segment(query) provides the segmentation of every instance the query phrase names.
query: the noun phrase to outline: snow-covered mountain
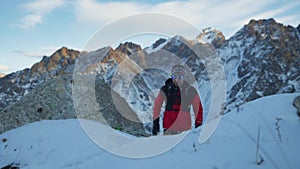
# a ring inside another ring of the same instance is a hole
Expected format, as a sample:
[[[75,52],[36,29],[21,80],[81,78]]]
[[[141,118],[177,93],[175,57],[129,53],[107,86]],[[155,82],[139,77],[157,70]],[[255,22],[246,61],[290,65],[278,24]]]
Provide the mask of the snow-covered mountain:
[[[51,56],[44,58],[30,69],[26,69],[0,78],[0,121],[2,126],[8,117],[17,123],[19,119],[15,116],[14,112],[21,112],[22,122],[28,122],[29,113],[24,113],[23,108],[34,102],[38,105],[54,107],[46,110],[61,109],[60,104],[54,104],[62,100],[49,101],[40,101],[33,97],[23,97],[31,93],[32,96],[39,93],[37,87],[52,81],[56,86],[63,86],[63,88],[56,88],[54,93],[60,93],[59,97],[49,97],[54,99],[65,98],[62,102],[69,101],[71,92],[61,92],[64,88],[69,89],[77,86],[73,74],[88,75],[92,77],[89,82],[93,83],[96,75],[117,93],[127,101],[128,105],[145,125],[146,130],[150,131],[153,101],[159,89],[167,78],[170,77],[169,72],[174,63],[185,63],[194,79],[188,79],[199,90],[206,116],[211,104],[211,80],[208,74],[207,69],[215,70],[220,69],[213,64],[203,64],[207,63],[214,63],[210,53],[204,54],[199,57],[192,48],[197,47],[214,47],[213,51],[217,54],[224,64],[226,86],[226,112],[247,102],[262,97],[275,94],[300,92],[300,27],[285,26],[272,19],[267,20],[252,20],[231,37],[226,40],[220,31],[210,28],[203,30],[195,39],[189,40],[179,35],[168,39],[159,39],[152,46],[142,49],[139,45],[128,42],[119,45],[116,49],[105,47],[95,51],[87,52],[80,52],[65,48],[60,49]],[[63,83],[58,79],[63,76],[72,76],[74,79],[68,79]],[[101,95],[111,96],[111,90],[102,91]],[[93,99],[87,99],[86,105],[91,105]],[[75,112],[68,112],[73,109],[63,109],[71,114]],[[105,104],[114,105],[109,98],[110,103],[105,102]],[[40,107],[34,107],[36,113]],[[51,115],[45,119],[54,119]],[[82,105],[81,109],[90,107]],[[4,127],[6,131],[12,128]],[[89,94],[86,98],[91,98]]]
[[[234,104],[239,105],[251,100],[265,96],[281,93],[300,92],[300,73],[299,69],[300,61],[300,40],[299,31],[300,25],[296,28],[277,23],[272,19],[267,20],[252,20],[235,34],[235,35],[226,41],[224,43],[220,48],[217,48],[218,53],[224,61],[224,64],[227,77],[228,100],[228,104],[234,103]]]
[[[223,62],[226,80],[226,86],[227,96],[225,113],[231,109],[247,102],[258,98],[274,94],[300,92],[300,73],[299,69],[300,63],[300,38],[299,34],[300,26],[296,28],[278,23],[272,18],[267,20],[252,20],[229,39],[225,40],[221,32],[215,29],[209,28],[200,33],[196,40],[189,40],[179,36],[168,39],[160,39],[150,47],[141,52],[132,55],[135,57],[146,58],[144,69],[153,65],[160,65],[165,59],[167,63],[175,63],[175,59],[171,61],[169,54],[173,55],[182,63],[186,64],[195,78],[197,83],[198,89],[205,106],[205,112],[208,112],[211,102],[211,88],[210,77],[208,76],[207,69],[203,63],[211,58],[209,54],[203,58],[199,57],[193,50],[194,45],[199,45],[199,41],[203,45],[213,43],[216,53]],[[167,72],[171,66],[167,67],[160,72],[158,71],[161,76],[157,76],[157,73],[149,72],[145,71],[145,75],[136,82],[133,80],[128,90],[121,90],[121,95],[132,101],[128,103],[133,107],[142,107],[144,114],[148,114],[152,110],[153,102],[151,95],[151,91],[157,91],[162,84],[164,79],[169,76]],[[210,68],[213,70],[216,65],[212,64]],[[146,120],[150,118],[143,116]],[[124,84],[125,87],[130,84]]]
[[[11,130],[0,135],[0,168],[11,166],[24,169],[58,168],[65,169],[75,169],[106,168],[115,169],[128,168],[137,169],[170,168],[174,169],[187,168],[202,168],[207,169],[211,168],[250,169],[280,169],[284,168],[289,169],[297,169],[300,165],[298,154],[300,150],[299,144],[300,140],[299,132],[300,128],[299,121],[296,110],[292,105],[293,100],[299,93],[297,94],[288,94],[276,95],[262,98],[245,104],[223,116],[221,123],[211,138],[203,144],[198,144],[198,138],[201,128],[190,131],[182,141],[169,150],[153,157],[143,158],[131,158],[119,156],[118,154],[113,154],[95,144],[87,135],[82,128],[78,120],[57,120],[36,122],[17,129]],[[120,144],[118,137],[114,137],[113,131],[105,137],[100,138],[111,142],[116,150],[121,150],[131,146],[135,142],[127,142]],[[137,139],[142,139],[151,142],[157,141],[157,144],[163,144],[159,140],[171,139],[176,136],[158,135],[160,136],[142,137],[134,137]],[[156,149],[162,146],[148,147],[151,145],[142,145],[145,147]],[[89,124],[94,125],[95,121],[84,121]],[[104,129],[108,128],[104,125],[98,124]],[[133,152],[139,150],[138,146]],[[126,134],[121,132],[119,134]],[[124,135],[129,137],[133,136]]]

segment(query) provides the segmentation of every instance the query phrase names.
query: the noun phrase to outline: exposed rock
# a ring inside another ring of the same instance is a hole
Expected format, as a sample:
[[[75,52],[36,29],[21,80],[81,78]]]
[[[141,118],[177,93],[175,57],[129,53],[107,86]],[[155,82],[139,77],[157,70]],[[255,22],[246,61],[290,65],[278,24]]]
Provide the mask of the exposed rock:
[[[142,50],[141,46],[133,43],[131,42],[125,42],[124,44],[120,44],[116,49],[116,51],[121,51],[119,52],[123,53],[127,55],[131,55],[130,54],[135,52],[139,50]]]
[[[210,27],[202,30],[202,32],[195,38],[201,42],[207,42],[212,44],[216,47],[218,47],[222,45],[225,41],[225,37],[222,32],[216,29],[214,29]]]
[[[32,91],[18,101],[6,107],[0,111],[0,123],[3,128],[3,132],[15,128],[19,127],[32,122],[44,120],[50,120],[63,119],[76,118],[72,102],[71,91],[72,89],[71,76],[59,76],[52,79],[46,81],[32,90]]]
[[[295,99],[293,101],[293,106],[297,109],[297,113],[300,118],[300,96],[299,96],[295,97]]]
[[[252,20],[227,41],[225,45],[217,49],[220,56],[224,59],[226,70],[234,75],[234,73],[231,69],[236,69],[237,73],[236,73],[238,81],[229,88],[230,92],[228,104],[234,103],[237,105],[265,96],[275,94],[299,91],[300,89],[299,83],[300,77],[300,73],[299,69],[300,63],[300,40],[297,34],[297,30],[290,26],[285,26],[272,19],[267,20]],[[230,50],[230,53],[222,53],[228,50]]]
[[[66,76],[58,76],[46,81],[34,89],[27,95],[22,98],[17,102],[3,109],[0,113],[0,124],[3,128],[1,132],[4,132],[24,125],[30,123],[43,120],[52,120],[76,118],[83,118],[98,121],[125,132],[136,135],[146,135],[143,126],[140,122],[134,111],[130,109],[126,101],[116,93],[112,91],[108,85],[104,81],[97,77],[95,88],[89,88],[86,82],[90,82],[88,78],[92,78],[89,76],[83,76],[82,82],[77,78],[75,82],[70,74]],[[90,91],[92,92],[83,92],[80,97],[74,98],[72,88],[73,83],[84,83],[81,86],[83,90]],[[117,97],[117,104],[122,105],[122,107],[134,122],[123,117],[115,107],[112,98],[112,93],[116,99]],[[84,114],[76,114],[73,103],[73,99],[83,104],[81,105],[84,109]],[[93,89],[94,89],[96,93],[97,107],[91,105],[89,101],[93,96]]]
[[[75,62],[80,53],[79,51],[74,50],[63,47],[55,52],[49,57],[44,56],[42,60],[31,67],[31,69],[28,68],[18,72],[12,73],[0,79],[0,110],[9,105],[19,100],[37,86],[42,83],[51,78],[55,76],[64,75],[73,73],[74,65]]]
[[[77,57],[79,56],[80,52],[75,50],[69,49],[65,48],[67,47],[62,47],[62,48],[58,50],[53,54],[49,57],[44,56],[42,60],[39,62],[33,65],[30,72],[30,77],[37,76],[37,75],[46,76],[55,76],[60,75],[69,74],[73,72],[73,69],[71,68],[68,69],[69,66],[74,64]]]
[[[144,52],[140,45],[131,42],[127,42],[123,44],[121,44],[116,48],[114,52],[122,56],[122,55],[129,56],[131,60],[132,60],[137,63],[136,64],[145,66],[146,65],[145,60],[145,55],[143,54]],[[121,63],[119,60],[118,63]],[[120,59],[120,56],[119,57]]]
[[[152,46],[152,48],[156,48],[160,45],[166,42],[167,40],[163,38],[161,38],[155,42]]]
[[[10,164],[10,165],[2,167],[1,169],[19,169],[21,168],[17,166],[19,165],[14,164]]]

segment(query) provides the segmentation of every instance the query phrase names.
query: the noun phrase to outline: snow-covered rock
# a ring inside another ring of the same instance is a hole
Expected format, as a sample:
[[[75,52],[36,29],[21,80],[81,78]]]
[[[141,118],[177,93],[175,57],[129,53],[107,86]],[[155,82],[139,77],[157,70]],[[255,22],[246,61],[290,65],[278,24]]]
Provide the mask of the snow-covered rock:
[[[225,37],[222,32],[216,29],[210,27],[202,30],[202,32],[195,38],[201,43],[210,43],[217,47],[221,45],[222,45],[223,42],[225,42]]]

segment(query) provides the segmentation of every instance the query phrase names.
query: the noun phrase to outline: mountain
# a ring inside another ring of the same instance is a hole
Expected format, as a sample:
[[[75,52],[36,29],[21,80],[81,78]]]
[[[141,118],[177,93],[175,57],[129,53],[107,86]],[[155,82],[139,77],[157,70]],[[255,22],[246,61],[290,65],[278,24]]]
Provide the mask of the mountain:
[[[135,135],[147,135],[143,126],[134,112],[131,110],[126,101],[113,91],[110,88],[101,78],[97,77],[95,85],[96,105],[93,106],[92,101],[94,94],[93,92],[89,92],[89,83],[87,83],[92,77],[88,76],[84,76],[75,80],[71,75],[60,75],[47,80],[36,87],[29,93],[13,104],[6,107],[0,112],[1,129],[1,133],[8,130],[20,127],[24,125],[38,121],[47,120],[72,119],[79,118],[99,121],[112,127],[113,128]],[[131,117],[129,119],[121,115],[117,108],[113,106],[114,101],[120,105],[126,111],[126,115]],[[74,89],[74,83],[79,84],[81,90],[85,90],[85,93],[80,93],[79,97],[75,97],[78,96],[71,93],[76,92],[81,92]],[[74,102],[79,102],[83,112],[74,107]]]
[[[147,61],[148,66],[142,66],[144,69],[144,75],[140,79],[136,75],[137,82],[133,80],[130,87],[124,82],[123,86],[118,89],[123,97],[126,97],[131,107],[142,107],[141,115],[144,121],[150,121],[153,102],[152,92],[158,90],[168,76],[168,72],[170,69],[169,63],[175,63],[175,60],[170,59],[170,54],[180,62],[186,64],[197,81],[198,90],[204,105],[205,112],[209,112],[210,105],[212,104],[211,97],[211,87],[210,78],[206,66],[210,66],[209,69],[219,69],[214,66],[215,61],[208,61],[213,58],[207,56],[200,58],[193,50],[194,44],[199,44],[205,48],[205,44],[215,43],[215,51],[224,64],[225,75],[226,79],[226,92],[227,90],[225,113],[229,112],[233,108],[237,107],[249,101],[262,97],[275,94],[300,92],[300,73],[299,69],[300,59],[300,55],[299,26],[295,28],[278,23],[274,19],[252,20],[226,41],[219,30],[210,28],[202,31],[196,40],[188,40],[183,37],[178,36],[168,39],[159,39],[150,47],[134,55],[145,55],[144,58],[150,57]],[[156,65],[162,65],[161,60],[167,60],[166,65],[163,70],[151,70],[146,68]],[[212,63],[211,65],[204,65],[203,62]]]
[[[75,76],[74,72],[81,70],[90,74],[97,68],[98,64],[95,60],[89,62],[97,64],[84,64],[83,67],[76,66],[75,62],[76,58],[85,56],[80,56],[78,51],[74,51],[66,48],[62,48],[49,57],[44,57],[39,63],[35,64],[32,68],[21,71],[4,78],[3,81],[13,83],[11,90],[21,88],[27,91],[22,97],[12,98],[13,103],[3,108],[0,112],[1,132],[16,128],[24,125],[30,123],[43,120],[51,120],[81,118],[99,121],[104,123],[116,129],[135,135],[147,135],[142,124],[132,109],[130,108],[125,100],[119,96],[119,94],[111,90],[110,86],[104,82],[102,76],[82,75]],[[97,56],[104,55],[101,61],[106,64],[113,58],[121,62],[122,54],[119,54],[119,50],[113,50],[109,47],[98,51],[87,53],[81,52],[85,55],[93,55]],[[121,105],[126,114],[130,119],[119,113],[118,109],[112,104],[117,103]],[[84,112],[82,113],[74,107],[74,102],[79,102]],[[90,81],[95,81],[95,88],[96,94],[90,90]],[[20,80],[19,74],[28,76]],[[79,95],[72,94],[74,91],[81,94]],[[94,105],[93,96],[97,98]],[[17,83],[11,82],[17,78]],[[86,90],[82,94],[81,90]],[[12,80],[11,76],[15,77]],[[76,86],[81,87],[76,89]],[[23,86],[29,86],[23,88]]]
[[[72,74],[75,61],[78,56],[79,56],[80,52],[75,50],[69,49],[62,47],[62,48],[53,53],[50,57],[44,56],[41,61],[35,64],[29,69],[29,68],[13,73],[9,74],[6,76],[0,79],[0,99],[1,97],[0,106],[0,110],[9,105],[19,100],[24,96],[28,94],[33,89],[42,83],[53,77],[62,75],[67,74]]]
[[[2,73],[0,73],[0,78],[4,77],[6,74]]]
[[[82,169],[101,168],[119,169],[122,168],[142,169],[165,168],[199,168],[210,169],[214,168],[247,169],[259,168],[270,169],[280,169],[284,168],[293,169],[297,169],[300,165],[298,154],[300,138],[299,133],[300,128],[296,110],[292,105],[292,100],[298,94],[281,94],[262,98],[245,104],[225,115],[216,131],[208,141],[203,144],[199,144],[197,140],[201,129],[193,130],[188,133],[183,133],[187,135],[172,148],[167,150],[163,149],[156,154],[151,154],[151,157],[140,156],[136,158],[129,157],[125,157],[117,153],[113,154],[112,152],[122,152],[133,146],[137,141],[146,141],[150,144],[137,145],[129,150],[134,153],[147,152],[154,149],[164,148],[175,136],[166,135],[138,138],[134,141],[127,141],[133,137],[128,135],[126,141],[121,142],[120,137],[126,133],[110,131],[106,136],[98,130],[94,131],[100,136],[98,137],[112,144],[111,149],[106,149],[99,145],[95,144],[96,140],[92,140],[82,128],[82,123],[77,120],[56,120],[35,122],[19,128],[0,134],[0,168],[7,166],[13,166],[23,168],[37,169],[44,168],[78,168]],[[107,130],[111,130],[106,126],[98,124],[100,129]],[[95,122],[86,120],[87,124],[94,125]]]
[[[225,43],[225,37],[222,32],[216,29],[210,27],[205,29],[204,30],[203,28],[202,33],[200,33],[196,38],[197,40],[203,43],[210,43],[214,45],[216,47],[218,47],[223,44],[224,41]]]
[[[6,118],[16,120],[16,114],[6,112],[19,112],[22,116],[22,125],[37,120],[47,119],[74,118],[74,111],[82,111],[87,110],[94,112],[104,109],[106,104],[115,106],[111,112],[113,114],[124,109],[138,122],[142,122],[146,132],[150,132],[152,125],[152,113],[153,101],[164,81],[170,76],[169,72],[173,64],[185,63],[189,70],[188,81],[198,89],[204,106],[205,117],[214,101],[211,98],[212,91],[211,87],[212,81],[209,71],[222,70],[214,64],[220,60],[224,65],[226,88],[225,114],[245,103],[259,98],[275,94],[300,92],[300,73],[299,69],[300,59],[300,25],[296,28],[278,23],[273,19],[263,19],[261,20],[252,20],[244,26],[229,39],[225,39],[223,34],[216,29],[210,28],[205,29],[194,39],[190,40],[178,35],[168,39],[159,39],[151,46],[143,49],[137,44],[129,42],[120,44],[117,48],[105,47],[89,52],[80,52],[63,47],[50,56],[44,58],[29,69],[10,74],[0,79],[0,118],[2,127]],[[127,131],[133,131],[133,127],[125,128],[127,122],[122,123],[121,116],[114,115],[112,120],[115,128],[122,128]],[[46,115],[41,114],[34,120],[28,120],[29,114],[37,114],[40,104],[44,112],[53,112]],[[10,126],[5,122],[5,131],[20,126],[15,124]],[[76,81],[85,82],[80,78],[86,76],[86,82],[80,86]],[[104,121],[96,115],[88,118],[95,120]],[[97,89],[94,95],[93,90],[98,86],[103,86],[104,84],[108,86]],[[44,93],[42,99],[33,96]],[[139,130],[141,126],[137,125],[138,134],[145,135]],[[115,104],[114,95],[122,100],[116,99],[119,104]],[[196,52],[194,48],[201,48],[200,52]],[[99,96],[104,95],[107,101]],[[53,96],[47,91],[53,91]],[[56,114],[62,112],[63,116]],[[31,109],[27,106],[34,105]],[[123,124],[118,127],[118,123]]]
[[[237,105],[265,96],[282,93],[300,92],[300,73],[299,69],[300,61],[300,45],[299,26],[296,28],[277,23],[274,19],[269,19],[267,20],[252,20],[221,46],[217,50],[220,56],[224,61],[225,68],[227,76],[228,94],[228,104],[233,103]]]

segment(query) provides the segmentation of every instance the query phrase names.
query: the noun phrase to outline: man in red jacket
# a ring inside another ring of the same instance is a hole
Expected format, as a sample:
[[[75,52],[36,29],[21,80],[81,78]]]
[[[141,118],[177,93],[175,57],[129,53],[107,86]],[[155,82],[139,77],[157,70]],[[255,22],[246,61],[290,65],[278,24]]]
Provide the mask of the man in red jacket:
[[[165,109],[163,119],[163,126],[165,134],[170,134],[179,133],[183,131],[191,129],[191,122],[190,109],[192,105],[195,116],[195,121],[194,123],[196,128],[202,125],[203,117],[203,110],[200,98],[196,89],[183,80],[186,72],[184,66],[178,65],[173,66],[171,72],[173,77],[169,79],[165,82],[165,85],[161,88],[159,93],[154,102],[153,117],[153,128],[152,132],[155,136],[159,131],[159,118],[161,110],[162,105],[165,101]]]

